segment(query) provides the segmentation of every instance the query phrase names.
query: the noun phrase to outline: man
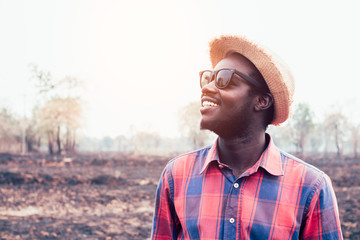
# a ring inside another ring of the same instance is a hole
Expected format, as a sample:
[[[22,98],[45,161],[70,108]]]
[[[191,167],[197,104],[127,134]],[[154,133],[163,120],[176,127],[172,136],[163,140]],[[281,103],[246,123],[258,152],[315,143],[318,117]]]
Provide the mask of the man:
[[[278,149],[266,131],[268,124],[279,125],[288,118],[293,96],[294,84],[292,76],[285,64],[273,53],[243,37],[235,36],[222,36],[210,42],[210,56],[214,71],[200,71],[202,113],[201,128],[213,131],[219,136],[214,145],[175,158],[167,164],[160,179],[157,191],[152,235],[152,239],[342,239],[337,203],[329,177],[320,170]]]

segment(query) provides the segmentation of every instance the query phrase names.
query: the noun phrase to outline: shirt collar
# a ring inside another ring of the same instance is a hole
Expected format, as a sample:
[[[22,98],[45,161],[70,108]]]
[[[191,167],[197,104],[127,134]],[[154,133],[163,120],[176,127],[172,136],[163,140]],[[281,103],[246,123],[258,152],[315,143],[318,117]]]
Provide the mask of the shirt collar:
[[[254,166],[254,171],[256,172],[257,171],[259,167],[261,167],[271,174],[276,176],[280,176],[284,175],[283,169],[282,166],[282,161],[280,151],[276,145],[274,143],[270,135],[266,133],[267,137],[269,137],[269,142],[268,146],[265,150],[260,157],[258,161]]]
[[[276,145],[274,143],[270,135],[266,133],[266,134],[269,139],[269,143],[267,147],[262,154],[259,159],[254,166],[247,170],[248,174],[251,174],[258,171],[258,168],[261,167],[271,174],[276,176],[280,176],[284,175],[282,167],[282,163],[280,151]],[[211,162],[216,161],[220,164],[220,163],[217,146],[217,138],[215,142],[213,145],[210,149],[200,173],[201,174],[206,170]]]
[[[217,141],[218,143],[217,138],[215,142],[213,145],[210,149],[208,153],[203,166],[200,172],[201,175],[204,172],[211,162],[216,161],[220,163],[219,158],[217,147]]]

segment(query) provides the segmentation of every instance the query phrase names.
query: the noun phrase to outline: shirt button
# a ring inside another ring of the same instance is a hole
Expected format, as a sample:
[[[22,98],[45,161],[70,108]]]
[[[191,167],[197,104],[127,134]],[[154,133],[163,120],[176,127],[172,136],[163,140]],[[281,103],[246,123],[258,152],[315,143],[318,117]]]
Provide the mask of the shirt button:
[[[236,182],[234,185],[234,189],[235,187],[237,189],[239,186],[238,182],[237,184]]]
[[[232,225],[235,221],[235,219],[234,218],[230,218],[229,221]]]

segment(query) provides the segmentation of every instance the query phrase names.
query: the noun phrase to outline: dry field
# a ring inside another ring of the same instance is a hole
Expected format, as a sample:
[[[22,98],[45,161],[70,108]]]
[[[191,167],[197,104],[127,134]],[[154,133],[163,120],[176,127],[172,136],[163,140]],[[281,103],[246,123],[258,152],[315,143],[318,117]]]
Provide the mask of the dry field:
[[[113,155],[109,154],[87,155],[78,155],[70,157],[54,157],[39,155],[23,156],[0,154],[0,239],[148,239],[150,234],[155,190],[161,171],[170,157]],[[343,232],[345,239],[360,239],[360,160],[349,159],[340,161],[321,159],[308,160],[329,174],[333,181],[339,204]]]

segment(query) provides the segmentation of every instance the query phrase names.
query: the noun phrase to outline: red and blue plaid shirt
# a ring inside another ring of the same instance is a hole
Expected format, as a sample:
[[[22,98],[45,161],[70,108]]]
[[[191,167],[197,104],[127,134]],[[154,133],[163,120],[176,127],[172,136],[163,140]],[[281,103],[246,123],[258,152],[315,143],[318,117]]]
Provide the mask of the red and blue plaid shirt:
[[[329,177],[320,170],[290,155],[279,150],[270,139],[269,145],[255,165],[246,171],[238,179],[234,176],[231,169],[220,162],[216,142],[213,146],[180,156],[170,161],[165,168],[159,182],[156,198],[154,218],[151,238],[160,240],[165,239],[280,239],[342,239],[338,210],[335,195]]]

